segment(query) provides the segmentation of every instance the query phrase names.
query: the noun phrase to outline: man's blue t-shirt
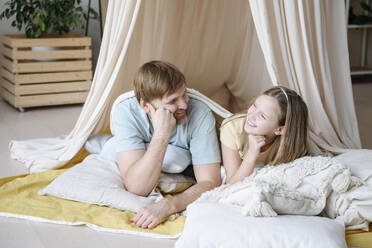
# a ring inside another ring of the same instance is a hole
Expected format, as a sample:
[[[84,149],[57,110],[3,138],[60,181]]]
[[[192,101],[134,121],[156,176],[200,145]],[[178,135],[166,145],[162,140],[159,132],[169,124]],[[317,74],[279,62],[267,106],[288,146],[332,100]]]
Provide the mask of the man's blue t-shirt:
[[[191,160],[193,165],[217,163],[221,163],[220,149],[215,127],[215,119],[212,112],[206,104],[199,100],[190,97],[187,110],[187,121],[182,124],[177,124],[170,138],[169,144],[190,151],[191,155]],[[146,144],[150,143],[152,136],[154,130],[149,116],[143,111],[135,97],[131,97],[122,101],[116,106],[112,127],[113,136],[105,145],[101,153],[105,157],[116,161],[116,153],[125,151],[146,149]]]

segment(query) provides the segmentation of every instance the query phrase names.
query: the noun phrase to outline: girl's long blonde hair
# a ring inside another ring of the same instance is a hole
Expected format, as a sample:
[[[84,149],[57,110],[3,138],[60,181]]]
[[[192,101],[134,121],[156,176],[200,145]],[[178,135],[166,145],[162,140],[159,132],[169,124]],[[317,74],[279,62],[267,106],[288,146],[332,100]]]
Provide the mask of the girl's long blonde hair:
[[[294,91],[285,87],[274,87],[263,92],[263,95],[274,97],[278,102],[281,111],[279,119],[279,126],[284,126],[284,130],[282,135],[278,135],[272,145],[276,151],[270,159],[271,163],[270,164],[276,165],[276,164],[289,162],[309,154],[308,149],[307,133],[308,129],[308,109],[306,104],[301,97]]]
[[[277,135],[272,145],[275,152],[271,153],[272,155],[268,159],[272,165],[289,162],[304,156],[309,155],[308,142],[308,112],[307,105],[299,95],[294,91],[285,87],[279,86],[268,89],[261,95],[267,95],[275,98],[279,105],[281,112],[279,116],[279,126],[285,126],[282,135]],[[238,113],[240,115],[244,113],[245,115],[249,108],[254,102],[257,97],[256,96],[242,112]],[[225,125],[235,118],[230,118],[222,124]]]

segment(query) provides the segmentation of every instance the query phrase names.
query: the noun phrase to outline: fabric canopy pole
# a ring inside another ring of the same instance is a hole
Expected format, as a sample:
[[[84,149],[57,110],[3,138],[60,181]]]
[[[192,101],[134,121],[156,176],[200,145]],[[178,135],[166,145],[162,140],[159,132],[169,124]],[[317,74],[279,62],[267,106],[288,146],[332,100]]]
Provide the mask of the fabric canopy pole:
[[[140,0],[128,0],[124,1],[110,1],[108,7],[108,12],[111,14],[106,17],[105,30],[96,69],[91,88],[81,113],[72,131],[67,136],[47,139],[40,139],[21,141],[13,141],[10,143],[11,157],[25,163],[31,172],[37,172],[60,167],[69,160],[79,151],[98,122],[108,104],[107,100],[112,94],[113,85],[127,51],[128,46],[136,22],[139,9],[141,4]]]
[[[274,84],[287,86],[297,91],[303,97],[309,108],[311,133],[310,137],[319,148],[330,152],[339,153],[349,149],[361,148],[360,140],[352,93],[347,44],[344,1],[302,0],[249,0],[256,29],[265,58],[267,68]]]

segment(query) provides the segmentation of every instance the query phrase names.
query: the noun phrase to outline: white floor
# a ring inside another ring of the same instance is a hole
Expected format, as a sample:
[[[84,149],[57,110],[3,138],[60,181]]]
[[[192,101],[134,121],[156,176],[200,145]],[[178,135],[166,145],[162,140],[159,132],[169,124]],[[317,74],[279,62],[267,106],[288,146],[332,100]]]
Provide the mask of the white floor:
[[[0,247],[9,248],[27,247],[44,248],[103,247],[173,247],[175,241],[147,238],[130,235],[115,234],[95,231],[85,227],[74,227],[62,225],[40,223],[10,218],[0,217]],[[27,170],[18,162],[10,159],[8,149],[9,140],[22,140],[31,138],[52,137],[60,135],[67,134],[73,127],[81,110],[82,106],[78,105],[54,107],[47,107],[26,109],[26,113],[21,113],[9,105],[0,98],[0,157],[1,161],[0,170],[0,178],[10,176],[27,173]],[[354,84],[353,88],[360,133],[363,148],[372,149],[372,83],[365,83],[363,84]]]

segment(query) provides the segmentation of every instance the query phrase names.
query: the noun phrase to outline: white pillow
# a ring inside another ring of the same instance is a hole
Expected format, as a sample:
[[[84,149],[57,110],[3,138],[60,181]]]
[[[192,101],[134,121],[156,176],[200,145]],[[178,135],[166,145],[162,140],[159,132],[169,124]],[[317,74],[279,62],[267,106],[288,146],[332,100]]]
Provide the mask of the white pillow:
[[[104,145],[112,136],[113,135],[107,134],[98,134],[89,137],[84,146],[85,149],[91,154],[100,154],[101,151]]]
[[[160,187],[153,190],[148,197],[144,197],[138,196],[125,190],[119,170],[115,162],[103,159],[98,155],[93,154],[85,158],[83,162],[74,166],[59,176],[47,186],[38,192],[41,195],[50,195],[65,199],[111,207],[122,210],[127,210],[137,212],[142,208],[147,205],[163,198],[159,190],[165,193],[179,192],[189,187],[195,182],[192,178],[181,175],[161,174]]]
[[[127,191],[124,188],[119,170],[114,162],[102,159],[97,155],[93,154],[84,159],[82,163],[76,165],[59,176],[47,186],[38,192],[41,195],[49,195],[71,200],[104,206],[108,206],[116,209],[125,210],[136,212],[145,206],[157,200],[162,198],[161,194],[154,191],[147,197],[138,196]]]
[[[372,150],[364,149],[354,149],[356,150],[351,150],[335,157],[338,161],[347,167],[351,170],[352,174],[360,178],[371,186],[372,186]]]
[[[216,203],[207,203],[192,203],[187,209],[187,217],[183,233],[176,243],[174,248],[203,248],[207,247],[222,248],[258,247],[263,248],[324,248],[339,248],[346,247],[344,227],[342,223],[328,218],[313,216],[302,216],[284,215],[276,217],[259,218],[255,217],[245,217],[241,215],[239,209],[233,206]]]

